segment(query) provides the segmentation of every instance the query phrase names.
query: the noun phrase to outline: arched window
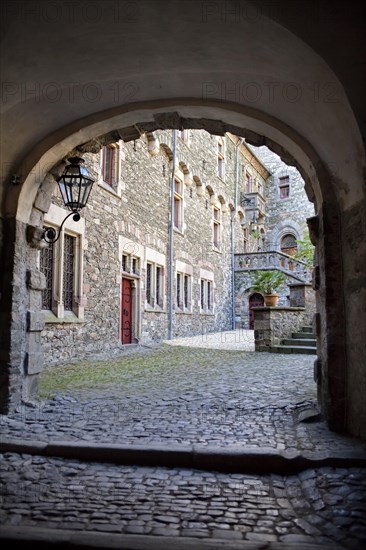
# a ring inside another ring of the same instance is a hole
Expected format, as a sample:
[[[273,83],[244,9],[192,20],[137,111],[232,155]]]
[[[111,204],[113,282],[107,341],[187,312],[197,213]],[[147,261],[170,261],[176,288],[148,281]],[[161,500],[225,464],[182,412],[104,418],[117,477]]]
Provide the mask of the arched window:
[[[282,252],[291,256],[295,255],[297,251],[297,247],[296,238],[293,234],[287,234],[282,237],[281,242],[281,252]]]

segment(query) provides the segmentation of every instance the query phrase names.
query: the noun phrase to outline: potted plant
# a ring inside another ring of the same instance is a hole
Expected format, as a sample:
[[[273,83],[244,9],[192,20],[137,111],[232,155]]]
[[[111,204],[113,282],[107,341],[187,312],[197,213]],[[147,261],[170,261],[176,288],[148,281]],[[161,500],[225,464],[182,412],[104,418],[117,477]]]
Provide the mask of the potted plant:
[[[253,291],[257,291],[263,294],[265,305],[268,307],[273,307],[277,306],[278,300],[278,295],[276,291],[280,286],[284,284],[286,280],[286,276],[282,272],[275,270],[264,270],[262,271],[255,271],[253,275],[253,284],[251,288]]]

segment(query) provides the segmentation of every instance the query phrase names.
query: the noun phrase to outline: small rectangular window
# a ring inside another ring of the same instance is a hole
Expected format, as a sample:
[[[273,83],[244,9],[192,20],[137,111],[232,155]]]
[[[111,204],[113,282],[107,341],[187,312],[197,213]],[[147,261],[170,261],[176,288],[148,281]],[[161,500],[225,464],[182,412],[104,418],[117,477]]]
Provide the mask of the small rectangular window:
[[[218,208],[214,207],[213,212],[213,244],[215,248],[219,249],[220,247],[220,211]]]
[[[211,282],[209,281],[207,281],[207,308],[210,312],[211,308],[212,310],[211,305]]]
[[[65,234],[64,237],[64,252],[63,275],[63,299],[64,307],[65,311],[72,311],[73,307],[74,285],[74,268],[75,270],[74,262],[75,256],[74,252],[75,238],[69,235]]]
[[[187,310],[189,306],[189,279],[188,275],[185,275],[184,278],[184,306]]]
[[[281,199],[284,199],[289,197],[290,193],[289,176],[279,177],[279,195]]]
[[[151,283],[152,271],[152,264],[148,263],[147,262],[146,282],[146,300],[149,305],[152,305]]]
[[[159,305],[161,305],[161,291],[160,287],[161,275],[161,267],[157,266],[156,269],[156,303]]]
[[[114,169],[115,157],[116,149],[112,147],[107,146],[103,148],[103,166],[102,171],[103,181],[111,186],[113,185],[114,175]]]
[[[201,280],[200,298],[201,305],[201,309],[204,310],[205,308],[205,284],[204,280]]]
[[[41,250],[40,259],[40,268],[41,272],[45,275],[46,281],[46,288],[42,292],[42,309],[48,310],[52,310],[53,287],[54,277],[54,249],[52,243]]]
[[[128,258],[127,255],[123,255],[122,258],[122,269],[125,273],[127,270],[127,262]]]
[[[225,158],[224,143],[222,138],[218,138],[218,153],[217,151],[218,158],[217,156],[218,176],[222,179],[226,178],[225,177]]]
[[[176,290],[176,303],[178,308],[182,308],[181,293],[181,282],[182,276],[179,272],[177,275]]]
[[[175,178],[174,205],[174,227],[180,231],[182,231],[183,227],[183,185],[181,181]]]

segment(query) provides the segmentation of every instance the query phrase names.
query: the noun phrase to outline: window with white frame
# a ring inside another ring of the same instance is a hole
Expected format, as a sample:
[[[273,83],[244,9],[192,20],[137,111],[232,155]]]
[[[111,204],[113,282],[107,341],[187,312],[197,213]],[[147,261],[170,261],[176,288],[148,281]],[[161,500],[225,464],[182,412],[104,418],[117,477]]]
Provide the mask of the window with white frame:
[[[146,264],[146,306],[149,308],[164,308],[164,270],[163,266],[148,261]]]
[[[177,273],[176,278],[176,305],[177,309],[186,312],[191,311],[191,296],[192,280],[191,275],[184,273]]]
[[[140,258],[126,252],[125,251],[122,255],[122,271],[131,275],[140,275]]]
[[[213,244],[214,248],[219,249],[220,249],[221,241],[221,209],[215,206],[213,208]]]
[[[117,194],[121,191],[119,190],[120,166],[120,152],[118,144],[109,144],[111,145],[104,146],[101,151],[101,170],[102,180],[103,184],[107,186]]]
[[[174,184],[174,228],[182,233],[183,229],[183,223],[184,219],[183,212],[184,214],[183,193],[183,182],[179,179],[175,177]]]
[[[279,197],[280,199],[284,199],[289,198],[290,194],[290,187],[289,176],[281,176],[283,177],[279,177]]]
[[[200,282],[200,313],[213,313],[214,306],[213,299],[213,280],[201,279]]]
[[[78,317],[82,317],[83,309],[81,306],[81,266],[82,258],[81,251],[80,236],[67,233],[63,230],[60,237],[56,243],[48,245],[40,251],[40,271],[45,274],[46,283],[46,287],[42,292],[42,309],[53,313],[58,319],[62,319],[73,314]],[[52,227],[48,225],[44,227]]]
[[[225,179],[225,145],[224,138],[220,137],[219,136],[217,146],[218,144],[217,157],[217,167],[218,175],[221,179]]]
[[[83,278],[83,237],[85,226],[83,217],[78,223],[69,218],[61,231],[59,239],[54,244],[48,244],[40,251],[39,258],[40,271],[45,275],[46,287],[42,292],[42,309],[50,314],[45,317],[46,322],[61,322],[66,319],[68,323],[77,319],[83,319],[84,313]],[[44,219],[44,228],[54,228],[58,232],[65,215],[65,210],[52,203]]]
[[[205,269],[200,269],[200,314],[214,314],[214,273]]]
[[[176,282],[175,291],[175,306],[176,312],[181,313],[188,313],[192,312],[193,303],[192,298],[192,285],[193,269],[192,265],[179,260],[177,259],[175,269],[176,276],[175,278]]]

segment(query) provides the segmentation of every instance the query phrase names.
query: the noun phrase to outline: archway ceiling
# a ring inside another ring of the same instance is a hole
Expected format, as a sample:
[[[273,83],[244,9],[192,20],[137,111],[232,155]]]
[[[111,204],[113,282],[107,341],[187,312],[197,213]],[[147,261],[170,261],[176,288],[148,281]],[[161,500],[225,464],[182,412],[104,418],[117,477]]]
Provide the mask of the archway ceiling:
[[[221,1],[203,2],[172,0],[138,0],[125,6],[136,6],[134,11],[116,14],[113,10],[120,2],[105,0],[101,5],[101,16],[81,19],[77,9],[72,18],[69,11],[71,3],[65,0],[55,0],[51,5],[61,9],[52,20],[36,10],[48,4],[33,0],[7,1],[6,5],[2,51],[4,59],[3,78],[7,85],[2,105],[3,161],[3,166],[15,168],[40,143],[52,145],[54,138],[64,139],[73,125],[80,128],[80,120],[100,120],[100,113],[135,102],[145,103],[172,98],[190,98],[228,102],[275,117],[308,141],[331,170],[333,165],[336,183],[346,196],[349,192],[347,179],[356,187],[362,178],[364,155],[359,130],[348,100],[352,100],[355,114],[359,112],[359,91],[353,94],[353,76],[359,67],[361,52],[355,47],[360,41],[358,12],[345,5],[340,14],[347,14],[348,28],[352,28],[353,41],[345,41],[342,34],[330,44],[325,35],[333,38],[339,29],[340,16],[319,28],[321,20],[314,16],[315,1],[305,2],[254,2],[259,14],[256,21],[251,20],[248,1],[240,0],[241,17],[237,20],[223,20]],[[202,14],[204,5],[213,6],[213,13]],[[354,68],[345,63],[346,50]],[[80,10],[89,3],[79,2],[75,5]],[[324,59],[312,50],[307,44],[319,50]],[[292,101],[297,89],[300,94],[298,100]],[[331,67],[340,72],[338,80]],[[330,90],[323,87],[331,82]],[[297,36],[303,36],[306,43]]]

